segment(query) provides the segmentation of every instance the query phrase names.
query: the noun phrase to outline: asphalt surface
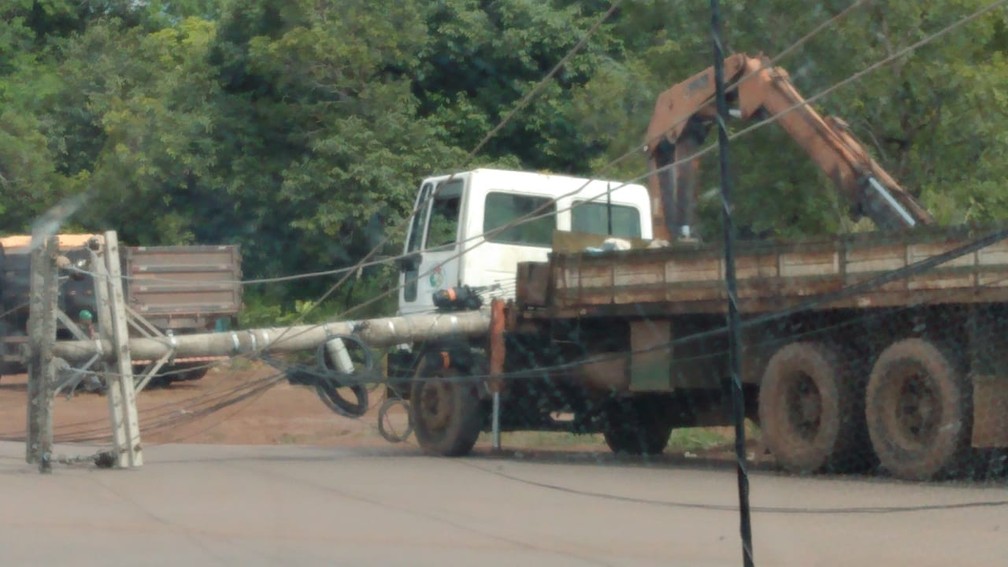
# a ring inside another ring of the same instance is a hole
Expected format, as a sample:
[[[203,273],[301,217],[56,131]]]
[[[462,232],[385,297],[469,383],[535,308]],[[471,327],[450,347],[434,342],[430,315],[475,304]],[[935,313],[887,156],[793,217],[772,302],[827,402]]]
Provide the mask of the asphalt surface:
[[[735,471],[679,465],[607,462],[567,455],[551,457],[519,456],[430,459],[405,446],[385,449],[182,445],[148,447],[143,468],[128,470],[103,470],[81,465],[57,465],[50,476],[23,462],[24,445],[0,442],[0,524],[0,563],[7,565],[620,565],[732,566],[741,564]],[[968,486],[920,485],[880,481],[791,478],[758,471],[751,477],[756,565],[832,566],[849,565],[979,566],[1002,565],[1008,561],[1008,492],[1003,485]]]

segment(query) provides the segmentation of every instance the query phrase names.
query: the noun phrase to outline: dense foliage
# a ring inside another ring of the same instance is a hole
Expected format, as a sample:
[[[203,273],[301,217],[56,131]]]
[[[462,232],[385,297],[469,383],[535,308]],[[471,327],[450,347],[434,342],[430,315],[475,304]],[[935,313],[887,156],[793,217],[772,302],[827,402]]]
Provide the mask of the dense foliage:
[[[575,44],[610,5],[605,1],[475,0],[90,0],[5,0],[0,17],[0,232],[24,232],[38,215],[67,197],[87,197],[66,229],[117,229],[126,243],[240,243],[248,277],[290,274],[352,264],[388,235],[385,253],[394,253],[402,238],[393,232],[410,209],[420,177],[485,164],[631,179],[645,172],[640,147],[657,92],[710,64],[707,2],[628,0],[542,92],[470,160],[468,153]],[[822,112],[842,116],[885,166],[947,223],[1008,217],[1008,161],[1008,62],[1004,13],[997,10],[817,101]],[[987,4],[978,0],[883,0],[865,2],[780,61],[806,96],[816,93]],[[790,236],[850,229],[826,179],[780,131],[768,127],[738,140],[733,155],[739,195],[738,214],[748,233]],[[853,0],[772,0],[760,2],[723,1],[730,50],[774,55],[850,5]],[[315,280],[273,289],[275,297],[307,299],[332,281]],[[713,223],[718,210],[710,200],[701,212]],[[715,168],[706,167],[705,186],[716,185]],[[363,287],[380,285],[384,272]]]

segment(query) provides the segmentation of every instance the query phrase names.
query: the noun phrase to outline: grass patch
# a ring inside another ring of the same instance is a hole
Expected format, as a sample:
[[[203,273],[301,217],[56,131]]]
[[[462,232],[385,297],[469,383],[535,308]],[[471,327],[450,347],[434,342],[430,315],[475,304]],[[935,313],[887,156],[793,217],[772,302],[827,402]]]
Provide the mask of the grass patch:
[[[577,435],[565,432],[543,431],[518,431],[514,432],[501,432],[501,446],[519,449],[531,449],[555,447],[593,446],[605,447],[602,434]],[[481,433],[479,441],[488,443],[492,440],[491,433]]]
[[[563,432],[533,431],[518,431],[516,432],[502,432],[501,437],[502,445],[509,448],[520,449],[536,449],[586,447],[595,447],[608,451],[602,434],[575,435]],[[666,449],[669,453],[693,453],[729,447],[734,443],[734,431],[732,427],[699,427],[674,429]],[[758,439],[759,429],[747,419],[746,432],[748,440]],[[492,440],[490,433],[482,433],[478,441],[488,443]]]
[[[724,432],[724,428],[688,428],[673,430],[666,451],[675,452],[695,452],[708,450],[729,445],[733,442],[733,432]]]

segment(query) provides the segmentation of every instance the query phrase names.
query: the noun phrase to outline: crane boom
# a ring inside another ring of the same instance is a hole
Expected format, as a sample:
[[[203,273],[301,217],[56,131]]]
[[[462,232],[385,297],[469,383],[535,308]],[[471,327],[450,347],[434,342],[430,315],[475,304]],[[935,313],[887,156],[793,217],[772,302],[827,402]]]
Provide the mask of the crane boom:
[[[839,192],[850,204],[852,217],[869,216],[881,230],[895,230],[933,224],[933,216],[875,161],[842,120],[834,117],[823,117],[798,93],[785,70],[770,65],[764,57],[751,57],[745,54],[735,54],[726,58],[724,67],[732,116],[744,120],[768,116],[773,118],[835,184]],[[699,172],[699,159],[696,154],[716,116],[713,68],[709,68],[659,94],[647,134],[647,150],[652,173],[648,187],[651,195],[654,232],[655,238],[689,237],[694,224]]]

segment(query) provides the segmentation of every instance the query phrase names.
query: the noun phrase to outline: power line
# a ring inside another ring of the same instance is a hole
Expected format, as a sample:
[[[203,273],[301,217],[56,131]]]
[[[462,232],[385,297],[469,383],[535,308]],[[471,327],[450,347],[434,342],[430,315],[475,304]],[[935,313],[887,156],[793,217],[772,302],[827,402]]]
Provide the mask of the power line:
[[[936,511],[1001,507],[1008,507],[1008,500],[980,500],[967,502],[897,506],[850,506],[828,507],[786,506],[754,506],[750,509],[755,513],[766,514],[793,515],[878,515],[915,513]],[[536,487],[580,496],[654,506],[728,512],[737,512],[738,507],[733,505],[708,504],[699,502],[656,500],[578,489],[558,484],[530,480],[497,470],[490,469],[464,461],[454,461],[461,465],[516,482]]]
[[[742,319],[741,328],[751,328],[783,320],[796,314],[860,294],[892,282],[925,272],[933,268],[1001,241],[1008,239],[1008,229],[1000,229],[946,252],[892,271],[886,272],[835,291],[810,298],[788,308]],[[532,370],[521,370],[494,376],[487,374],[465,376],[462,380],[472,379],[479,380],[492,378],[507,379],[529,379],[541,377],[545,373],[576,369],[587,363],[603,362],[618,359],[631,354],[642,354],[664,350],[706,339],[721,337],[729,331],[727,325],[723,325],[644,348],[609,352],[584,360],[539,366]],[[997,287],[1008,279],[1007,277],[997,278],[976,287],[981,288]],[[867,313],[853,319],[846,324],[856,324],[857,320],[880,316]],[[893,311],[907,311],[920,307],[917,305],[905,305]],[[808,335],[825,332],[822,328],[804,333]],[[778,337],[765,343],[778,342]]]
[[[794,110],[807,106],[838,89],[878,69],[980,17],[1004,5],[1008,0],[998,0],[965,16],[912,44],[844,79],[807,99],[765,119],[729,135],[729,140],[734,140],[755,130],[776,122]],[[701,150],[684,159],[676,161],[656,169],[648,174],[660,173],[698,158],[711,153],[717,146],[712,143]],[[635,179],[643,179],[646,175]]]
[[[897,58],[918,48],[973,20],[1003,4],[1007,0],[1000,0],[931,34],[908,47],[878,62],[806,100],[804,104],[808,104],[841,86],[851,82]],[[486,241],[487,236],[511,228],[535,218],[538,210],[521,217],[491,231],[467,239],[462,243],[482,237],[483,240],[472,247],[466,248],[449,258],[445,262],[455,259],[471,251]],[[403,286],[398,286],[350,309],[343,312],[340,316],[345,316],[386,297],[392,293],[396,292]],[[652,174],[679,165],[687,160],[682,160],[667,165],[653,172],[650,172],[626,182],[611,190],[616,190],[633,182],[638,181]],[[766,125],[770,124],[783,115],[781,113],[731,136],[732,139]],[[332,293],[346,278],[337,283],[323,298]],[[830,20],[832,21],[848,12],[844,11]],[[713,149],[713,145],[702,151],[707,152]],[[796,105],[787,111],[793,110],[803,105]],[[430,271],[417,276],[429,275]],[[696,158],[699,154],[690,157],[690,159]],[[816,29],[823,29],[823,25]]]
[[[199,408],[203,404],[212,403],[215,408],[223,408],[238,402],[253,394],[248,391],[265,392],[255,388],[270,382],[269,387],[283,375],[279,374],[242,385],[211,397],[199,396],[200,402],[193,407]],[[544,373],[577,367],[584,362],[575,362],[537,368],[535,373],[523,372],[510,373],[497,377],[504,379],[528,379],[540,376]],[[903,271],[892,272],[869,282],[873,286],[881,285],[897,277],[905,276],[932,267],[934,263],[927,260],[909,267]],[[60,433],[61,441],[80,441],[93,440],[106,437],[97,433],[102,430],[91,429],[72,433]],[[836,327],[856,324],[868,319],[891,315],[892,313],[910,309],[916,306],[903,306],[897,309],[877,313],[871,312],[834,325]],[[147,423],[144,427],[166,427],[172,423],[178,422],[178,410],[174,407],[170,410],[156,415],[154,424]],[[1003,231],[951,252],[943,260],[948,261],[973,249],[988,245],[994,236],[1006,237]],[[631,353],[642,353],[659,348],[663,348],[697,339],[699,335],[712,335],[725,329],[716,329],[711,332],[688,336],[658,347],[642,349]],[[216,409],[205,409],[194,411],[188,411],[186,417],[197,417],[211,413]],[[787,337],[791,339],[826,332],[830,329],[818,328],[809,332]],[[762,323],[783,316],[781,312],[760,317]],[[1007,277],[988,282],[981,287],[997,286],[1004,281],[1008,281]],[[863,286],[852,286],[838,293],[849,294],[853,290],[864,291]],[[464,380],[481,380],[487,376],[472,375],[464,377]],[[780,338],[773,338],[760,344],[780,341]],[[177,406],[178,402],[165,404],[160,407]],[[612,356],[624,356],[629,353],[616,353]],[[10,438],[14,434],[8,434],[2,437]],[[94,420],[88,423],[93,423],[100,420]],[[70,439],[62,438],[70,435]]]
[[[289,275],[245,280],[216,280],[216,283],[251,285],[279,283],[358,272],[364,268],[385,265],[408,256],[406,254],[394,256],[371,261],[362,261],[347,267]],[[838,22],[863,4],[871,0],[857,0],[840,12],[821,23],[801,37],[775,56],[762,62],[759,68],[742,76],[728,86],[728,90],[737,88],[763,70],[772,66],[817,35]],[[518,110],[525,107],[534,96],[563,65],[569,59],[581,48],[587,40],[612,13],[622,0],[620,0],[582,37],[577,46],[567,53],[548,75],[536,85],[492,132],[499,132]],[[632,150],[602,166],[601,171],[606,171],[628,158],[638,154],[640,148],[636,147]],[[185,280],[167,278],[122,276],[128,280],[138,280],[149,282],[177,283]],[[391,232],[397,232],[406,226],[426,203],[426,201],[413,210],[406,218],[404,222],[392,228]],[[551,202],[572,196],[586,188],[588,182],[577,189],[554,199]],[[490,133],[469,154],[465,161],[471,160],[479,148],[490,139]],[[71,270],[90,275],[96,274],[71,266]],[[579,203],[555,212],[559,213],[567,211],[584,203]],[[484,236],[480,234],[463,241],[475,240]],[[671,125],[670,129],[684,122],[685,118]],[[532,216],[526,220],[536,220],[544,216]],[[389,239],[385,238],[376,248],[383,246]],[[603,193],[587,202],[602,198]],[[635,178],[641,180],[650,174]],[[611,190],[622,188],[625,184]],[[651,139],[648,144],[656,142]],[[453,179],[454,174],[447,179]]]
[[[495,128],[491,130],[477,146],[471,151],[466,159],[467,164],[481,147],[501,129],[518,111],[526,106],[531,100],[552,78],[566,62],[585,45],[587,41],[616,10],[623,0],[616,0],[610,8],[582,38],[538,84],[533,90],[520,101],[519,105],[502,120]],[[335,292],[348,279],[351,272],[347,272],[341,279],[334,284],[304,313],[296,319],[303,322],[305,316]],[[381,249],[389,241],[390,235],[386,235],[383,239],[354,266],[353,271],[357,270]],[[392,232],[397,232],[412,223],[415,216],[427,203],[419,201],[411,214],[395,227]],[[385,297],[389,294],[384,294],[378,297]],[[281,340],[283,335],[276,339]],[[342,316],[346,315],[345,311]]]
[[[608,11],[600,18],[595,23],[582,37],[578,43],[546,74],[532,90],[528,92],[510,112],[492,129],[486,135],[469,153],[465,159],[466,163],[472,159],[483,147],[490,140],[510,122],[512,118],[528,104],[552,79],[574,55],[581,51],[591,37],[596,33],[603,23],[613,15],[622,3],[622,0],[615,0],[611,5]]]
[[[544,212],[558,200],[575,195],[588,185],[587,184],[573,191],[551,200],[535,210],[496,229],[463,240],[458,243],[463,244],[472,240],[485,239],[472,247],[466,248],[443,261],[438,267],[449,261],[456,259],[476,248],[484,242],[488,234],[495,234],[533,220],[554,214],[561,211]],[[865,0],[860,0],[806,34],[774,59],[778,60],[790,52],[798,45],[805,43],[812,37],[849,14],[855,8],[863,4]],[[635,182],[641,181],[652,175],[662,172],[682,164],[711,151],[716,146],[712,144],[700,152],[686,159],[676,161],[626,181],[610,190],[614,191]],[[382,300],[403,287],[399,286],[364,302],[341,314],[341,316],[345,316],[373,303]],[[776,117],[763,121],[760,126],[767,125],[782,115],[777,115]],[[921,44],[935,40],[942,32],[922,41]],[[605,194],[601,194],[593,198],[589,198],[586,202],[590,202],[601,198]],[[740,81],[746,80],[756,73],[751,73],[742,77]],[[417,277],[429,275],[432,270],[418,275]],[[736,139],[739,133],[731,135],[729,139]],[[395,258],[405,257],[409,254],[405,254]],[[566,211],[580,204],[575,204]],[[807,102],[819,98],[817,96]],[[954,24],[951,29],[958,26]],[[749,131],[756,129],[750,127]]]
[[[465,160],[470,161],[483,146],[513,118],[516,113],[527,105],[572,56],[581,50],[588,40],[619,6],[622,0],[619,0],[612,5],[607,13],[596,22],[593,26],[547,75],[517,104],[515,108],[470,151]],[[857,0],[840,12],[821,23],[772,58],[761,63],[761,68],[744,75],[731,84],[728,89],[737,88],[764,69],[772,66],[820,33],[835,24],[869,0]],[[348,267],[283,276],[232,281],[219,280],[218,283],[250,285],[280,283],[356,272],[364,268],[388,264],[404,257],[405,254],[373,261],[360,262]],[[602,171],[607,170],[629,157],[637,154],[639,150],[635,148],[603,166]],[[180,282],[176,279],[144,277],[140,278],[124,276],[128,279],[134,279],[152,282]],[[423,203],[408,216],[405,222],[393,228],[392,232],[396,232],[404,227],[426,203]],[[561,199],[574,195],[587,187],[587,183],[576,190],[556,198]],[[78,272],[94,275],[84,270],[77,269]],[[684,119],[672,125],[672,128],[682,123]],[[477,235],[471,238],[472,240],[483,236]],[[384,245],[387,238],[376,248]],[[647,143],[654,143],[653,139]]]
[[[742,379],[742,342],[734,248],[736,233],[734,225],[730,166],[728,129],[725,121],[730,117],[724,81],[724,55],[721,25],[720,5],[718,0],[711,0],[711,38],[713,46],[715,91],[719,154],[720,187],[724,241],[723,248],[727,302],[728,352],[729,385],[735,433],[735,443],[741,542],[743,553],[743,566],[750,567],[754,566],[749,488],[749,477],[745,446],[745,403]]]
[[[1005,2],[997,2],[973,15],[958,22],[918,42],[912,46],[900,52],[897,56],[907,53],[946,33],[983,14],[1004,3]],[[896,56],[886,59],[832,87],[828,91],[832,90],[850,82],[871,71],[883,65],[892,60]],[[770,123],[774,120],[771,119],[749,128],[741,132],[735,134],[734,137],[741,135],[763,125]],[[806,101],[807,104],[826,94],[826,91]],[[359,269],[359,266],[354,266],[356,267],[344,269],[348,271]],[[465,253],[471,251],[475,246],[462,252]],[[347,312],[351,312],[360,307],[359,306]],[[521,223],[516,222],[511,225],[516,225]],[[669,167],[675,165],[671,163]],[[655,172],[649,172],[649,175]]]
[[[867,310],[862,314],[826,327],[819,327],[803,332],[790,334],[786,337],[773,337],[754,343],[747,343],[750,347],[768,345],[786,340],[792,341],[811,336],[828,333],[839,328],[861,324],[866,321],[886,317],[916,309],[917,305],[904,305],[896,308],[888,308],[871,311]],[[279,373],[210,396],[196,396],[186,401],[200,400],[193,407],[197,408],[206,403],[222,403],[224,408],[232,403],[220,402],[235,395],[234,404],[245,398],[245,390],[282,378],[283,374]],[[846,295],[882,285],[896,278],[913,274],[932,267],[934,262],[925,261],[909,267],[900,273],[892,272],[868,281],[865,285],[851,286],[840,291],[836,295]],[[726,331],[726,327],[720,327],[709,331],[687,336],[649,348],[613,353],[608,353],[608,357],[618,357],[655,351],[713,336]],[[521,380],[536,379],[546,373],[572,369],[581,366],[585,361],[566,363],[537,367],[534,372],[518,371],[495,376],[500,379],[511,380]],[[166,426],[178,412],[178,402],[170,402],[147,411],[147,417],[155,410],[168,410],[155,414],[155,424],[144,424],[145,428]],[[757,323],[764,324],[791,314],[795,309],[767,314],[744,322],[745,327]],[[991,235],[950,254],[944,259],[950,262],[953,256],[968,253],[979,246],[990,245]],[[77,435],[72,441],[95,440],[94,434],[104,429],[92,429],[71,433],[60,432],[60,436]],[[676,359],[683,362],[722,355],[725,351],[713,351],[692,357]],[[1006,276],[986,282],[978,287],[987,288],[998,287],[1008,280]],[[456,379],[460,381],[477,381],[488,379],[489,375],[472,374]],[[91,420],[61,426],[66,427],[94,424],[103,420]],[[0,438],[10,439],[18,435],[13,433],[0,434]],[[820,303],[836,298],[830,297],[809,300]],[[197,417],[196,412],[188,411],[184,417]],[[1008,233],[1001,232],[994,235],[1008,238]],[[588,362],[596,362],[607,357],[597,357]],[[804,304],[803,309],[811,308],[813,304]]]

